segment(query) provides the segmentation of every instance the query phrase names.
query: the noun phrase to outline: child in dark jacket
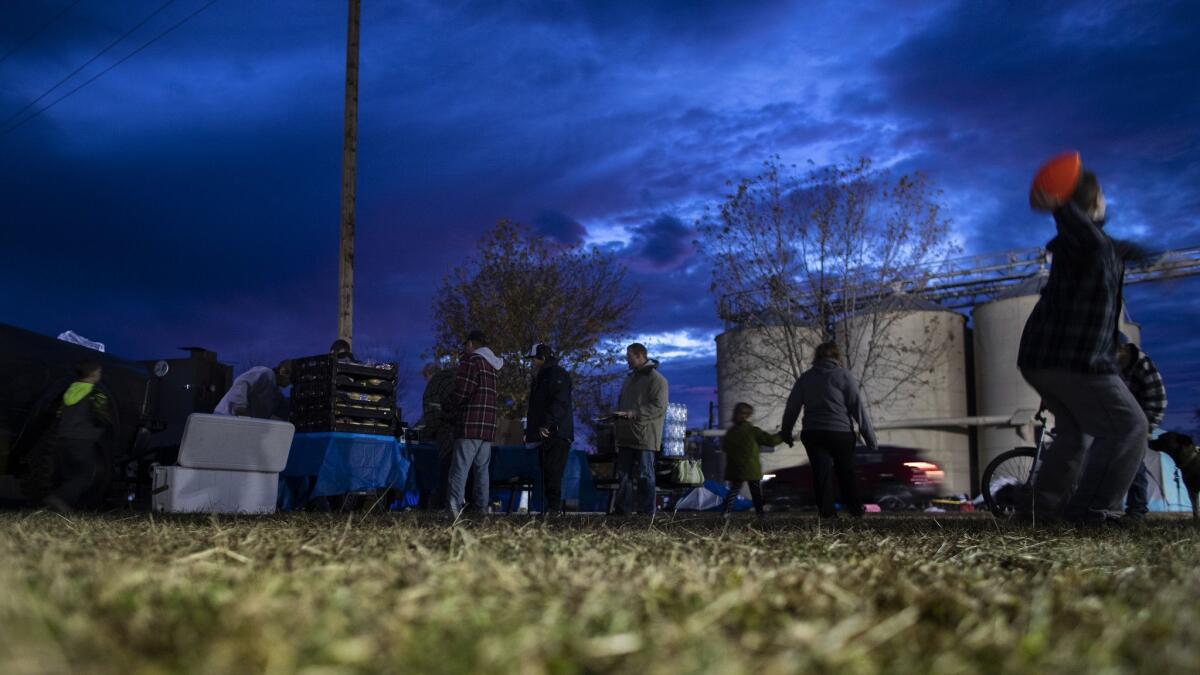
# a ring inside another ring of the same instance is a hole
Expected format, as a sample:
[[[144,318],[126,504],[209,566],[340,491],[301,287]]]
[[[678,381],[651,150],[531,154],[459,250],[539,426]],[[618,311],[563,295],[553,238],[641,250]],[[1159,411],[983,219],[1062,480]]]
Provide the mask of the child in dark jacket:
[[[728,517],[733,502],[740,491],[743,483],[748,483],[755,510],[760,519],[764,514],[764,506],[761,486],[762,474],[760,455],[760,446],[777,446],[784,442],[778,433],[770,434],[753,425],[750,421],[754,411],[753,407],[746,403],[739,403],[734,407],[733,425],[726,433],[722,441],[722,450],[726,456],[725,476],[727,491],[723,504],[723,515]]]
[[[108,396],[98,385],[102,376],[102,366],[95,362],[87,362],[76,368],[77,379],[67,387],[55,404],[52,426],[47,429],[30,459],[31,468],[24,487],[31,497],[40,497],[47,507],[60,512],[68,511],[79,506],[94,483],[100,468],[97,444],[112,427],[111,403]]]

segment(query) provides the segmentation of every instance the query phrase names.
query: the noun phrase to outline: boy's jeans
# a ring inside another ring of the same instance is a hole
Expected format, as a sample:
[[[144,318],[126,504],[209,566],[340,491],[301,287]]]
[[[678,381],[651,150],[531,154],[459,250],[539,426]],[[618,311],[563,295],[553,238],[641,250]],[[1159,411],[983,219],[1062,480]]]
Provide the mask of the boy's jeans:
[[[1119,375],[1088,374],[1054,370],[1030,370],[1021,372],[1027,382],[1040,394],[1046,407],[1055,417],[1054,440],[1044,451],[1034,487],[1034,507],[1037,513],[1053,517],[1059,515],[1073,521],[1097,521],[1120,516],[1123,512],[1124,498],[1142,462],[1148,423],[1132,394]]]
[[[1140,466],[1126,497],[1126,515],[1137,517],[1146,515],[1149,511],[1149,506],[1150,473],[1143,462]]]

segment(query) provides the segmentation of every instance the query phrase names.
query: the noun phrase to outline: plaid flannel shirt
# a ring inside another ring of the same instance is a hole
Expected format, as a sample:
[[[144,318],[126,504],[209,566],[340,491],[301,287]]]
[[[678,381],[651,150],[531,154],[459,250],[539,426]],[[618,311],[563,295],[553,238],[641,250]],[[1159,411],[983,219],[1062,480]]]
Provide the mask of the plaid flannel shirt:
[[[1137,356],[1122,373],[1122,377],[1145,414],[1149,424],[1152,428],[1160,424],[1164,416],[1167,403],[1165,387],[1159,371],[1146,354],[1138,350]]]
[[[1116,359],[1118,324],[1122,307],[1124,265],[1112,240],[1075,204],[1070,203],[1054,212],[1058,235],[1046,246],[1053,256],[1049,279],[1024,328],[1019,348],[1018,365],[1022,370],[1060,370],[1096,374],[1115,374],[1119,371]]]
[[[496,371],[481,354],[469,354],[462,357],[456,374],[454,390],[449,397],[450,404],[455,413],[458,423],[455,435],[459,438],[482,440],[490,442],[494,441],[497,422],[497,396]]]

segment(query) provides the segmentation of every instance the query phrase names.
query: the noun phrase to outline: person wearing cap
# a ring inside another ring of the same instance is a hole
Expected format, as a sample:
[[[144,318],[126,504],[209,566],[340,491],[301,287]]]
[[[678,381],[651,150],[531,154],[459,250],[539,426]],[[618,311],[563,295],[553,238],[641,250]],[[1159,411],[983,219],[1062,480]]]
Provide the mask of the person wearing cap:
[[[464,350],[456,374],[454,387],[447,398],[445,408],[456,421],[454,450],[452,455],[448,483],[448,508],[456,517],[466,506],[465,489],[469,473],[474,477],[473,500],[475,509],[482,513],[487,512],[490,486],[489,469],[492,442],[494,442],[497,423],[497,373],[505,362],[488,349],[486,336],[480,331],[471,331],[464,343]]]
[[[1023,330],[1016,362],[1025,380],[1039,393],[1046,407],[1055,416],[1055,441],[1044,450],[1031,501],[1020,508],[1039,518],[1061,518],[1082,525],[1116,523],[1123,512],[1123,501],[1141,462],[1148,429],[1146,417],[1121,377],[1116,357],[1119,323],[1123,309],[1124,260],[1114,242],[1104,230],[1107,203],[1095,174],[1083,170],[1069,202],[1052,205],[1057,234],[1045,247],[1052,257],[1049,279]],[[1033,193],[1030,204],[1039,207]]]
[[[1160,373],[1151,359],[1139,347],[1128,340],[1122,332],[1119,336],[1118,361],[1122,378],[1144,414],[1149,428],[1152,429],[1162,422],[1167,404],[1165,387]],[[1126,518],[1141,519],[1148,513],[1150,474],[1143,460],[1149,445],[1143,440],[1141,454],[1143,459],[1126,496]]]
[[[331,344],[329,352],[330,356],[339,361],[355,361],[349,341],[343,338],[338,338]]]
[[[569,373],[561,366],[549,345],[537,343],[525,356],[531,360],[534,370],[529,397],[525,439],[527,443],[538,445],[539,461],[542,474],[545,504],[544,512],[548,514],[557,513],[562,510],[562,480],[573,438],[573,416],[572,383]]]
[[[627,347],[626,356],[629,372],[623,383],[619,396],[614,429],[618,450],[616,465],[616,477],[619,482],[614,513],[622,515],[630,513],[636,503],[640,513],[654,514],[656,485],[655,456],[661,450],[664,424],[669,397],[669,385],[667,380],[658,370],[659,361],[649,358],[646,347],[638,342]]]

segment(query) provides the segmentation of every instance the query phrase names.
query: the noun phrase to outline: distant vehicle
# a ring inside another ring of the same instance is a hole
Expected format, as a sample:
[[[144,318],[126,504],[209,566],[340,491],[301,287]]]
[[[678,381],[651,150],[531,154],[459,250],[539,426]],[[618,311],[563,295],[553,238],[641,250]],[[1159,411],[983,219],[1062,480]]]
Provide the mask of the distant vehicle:
[[[100,448],[105,460],[84,500],[87,505],[97,506],[111,497],[117,467],[144,453],[149,446],[152,433],[163,426],[147,414],[153,378],[149,364],[132,361],[5,324],[0,324],[0,479],[0,500],[11,501],[21,495],[12,493],[24,457],[36,443],[41,432],[39,421],[71,382],[75,379],[74,368],[84,361],[97,361],[103,366],[102,386],[113,402],[115,434]]]
[[[941,467],[923,457],[919,450],[895,446],[880,446],[877,452],[869,452],[865,446],[858,446],[855,455],[855,469],[860,495],[865,503],[875,503],[885,510],[903,510],[920,506],[938,495],[944,478],[944,472]],[[812,469],[808,464],[775,470],[764,477],[763,489],[765,502],[775,508],[812,507],[816,505],[812,484]],[[837,493],[836,479],[834,480],[835,500]]]

